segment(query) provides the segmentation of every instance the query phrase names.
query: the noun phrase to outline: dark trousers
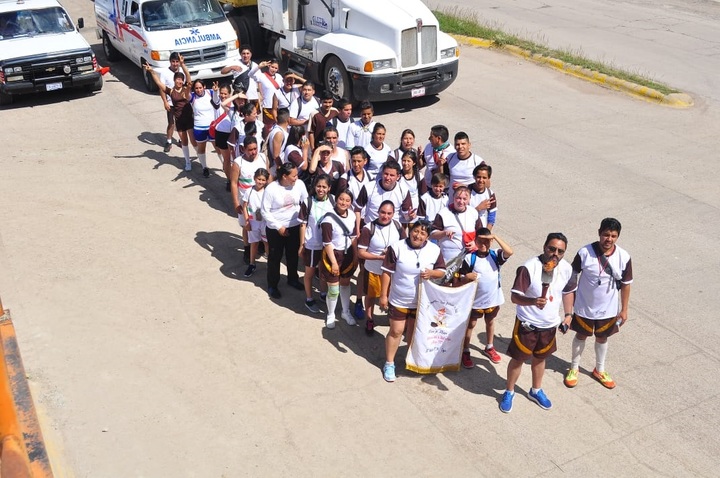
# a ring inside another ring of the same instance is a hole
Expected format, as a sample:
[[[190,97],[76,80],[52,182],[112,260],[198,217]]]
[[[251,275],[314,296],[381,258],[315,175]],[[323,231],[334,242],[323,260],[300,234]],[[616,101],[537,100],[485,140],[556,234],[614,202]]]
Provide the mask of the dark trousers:
[[[280,267],[283,255],[285,255],[287,268],[288,281],[299,281],[297,269],[299,260],[298,253],[300,242],[300,225],[286,228],[288,235],[284,236],[280,235],[277,230],[267,227],[266,234],[269,247],[267,269],[267,277],[268,287],[278,288],[280,277]]]

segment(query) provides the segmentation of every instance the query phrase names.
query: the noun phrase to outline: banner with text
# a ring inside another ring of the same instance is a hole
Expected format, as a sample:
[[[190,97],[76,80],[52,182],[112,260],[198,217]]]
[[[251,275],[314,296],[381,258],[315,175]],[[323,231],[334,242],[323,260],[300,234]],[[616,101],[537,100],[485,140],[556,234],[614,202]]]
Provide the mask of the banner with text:
[[[406,359],[406,368],[417,373],[425,374],[459,370],[464,337],[476,291],[477,283],[472,282],[460,287],[454,288],[440,286],[424,279],[420,284],[418,294],[418,308],[414,334]]]

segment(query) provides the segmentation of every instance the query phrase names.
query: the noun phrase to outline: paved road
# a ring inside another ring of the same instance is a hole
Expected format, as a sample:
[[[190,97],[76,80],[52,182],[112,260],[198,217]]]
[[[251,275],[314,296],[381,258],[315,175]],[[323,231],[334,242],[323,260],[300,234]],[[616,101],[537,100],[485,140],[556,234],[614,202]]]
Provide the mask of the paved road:
[[[159,145],[164,118],[157,96],[143,93],[139,70],[125,61],[116,65],[102,92],[93,96],[63,93],[26,101],[1,112],[3,153],[0,161],[0,288],[5,306],[12,309],[24,360],[57,470],[78,477],[253,476],[436,476],[441,473],[470,476],[714,476],[717,469],[720,382],[715,377],[720,357],[720,331],[713,323],[718,307],[720,252],[711,245],[720,234],[716,133],[720,115],[708,102],[687,110],[664,108],[619,94],[497,52],[465,48],[460,79],[438,101],[381,105],[377,112],[393,143],[403,127],[413,127],[421,139],[439,121],[470,134],[474,149],[494,166],[493,182],[500,201],[498,231],[516,250],[502,277],[507,292],[516,266],[538,252],[546,233],[560,229],[570,237],[569,255],[594,238],[599,219],[610,214],[624,222],[621,242],[633,255],[636,276],[628,325],[611,341],[608,366],[619,386],[610,392],[589,378],[594,353],[588,346],[579,387],[565,390],[561,379],[570,358],[570,337],[561,338],[557,358],[550,362],[544,385],[555,406],[545,412],[523,397],[530,384],[529,369],[521,375],[514,412],[503,416],[496,407],[504,386],[506,360],[498,367],[478,356],[482,336],[473,339],[475,369],[427,377],[404,374],[391,386],[381,379],[384,325],[373,338],[341,324],[334,332],[324,331],[321,319],[304,313],[301,295],[289,291],[280,303],[269,302],[264,293],[263,265],[253,280],[243,280],[239,234],[216,162],[212,178],[203,179],[198,168],[184,174],[179,149],[165,155]],[[511,333],[512,305],[501,310],[498,345],[505,346]],[[90,2],[68,1],[71,12],[93,25]]]
[[[460,2],[452,0],[423,0],[431,8],[455,8],[476,14],[478,18],[501,29],[543,42],[554,48],[578,50],[588,57],[617,65],[625,69],[647,75],[698,97],[716,102],[720,101],[720,80],[717,73],[720,69],[720,3],[716,0],[664,0],[660,2],[648,0],[537,0],[519,1],[471,0]]]

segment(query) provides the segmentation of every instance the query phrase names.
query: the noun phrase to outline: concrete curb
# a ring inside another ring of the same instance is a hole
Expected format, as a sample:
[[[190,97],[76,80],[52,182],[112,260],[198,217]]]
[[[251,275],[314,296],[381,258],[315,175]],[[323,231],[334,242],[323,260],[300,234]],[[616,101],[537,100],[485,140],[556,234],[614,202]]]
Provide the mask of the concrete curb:
[[[664,94],[654,89],[604,74],[575,65],[569,64],[555,58],[537,54],[533,54],[529,51],[513,45],[498,45],[494,41],[460,35],[450,34],[461,44],[484,48],[497,48],[519,57],[548,66],[581,79],[614,89],[644,100],[667,106],[678,108],[688,108],[694,105],[692,97],[684,93]]]

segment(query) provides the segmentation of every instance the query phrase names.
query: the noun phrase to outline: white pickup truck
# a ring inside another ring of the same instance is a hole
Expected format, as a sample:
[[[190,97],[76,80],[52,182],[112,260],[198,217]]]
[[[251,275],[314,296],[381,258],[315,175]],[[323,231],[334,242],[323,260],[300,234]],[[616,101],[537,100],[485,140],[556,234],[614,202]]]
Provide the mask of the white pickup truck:
[[[78,19],[77,29],[73,24],[71,18],[57,0],[0,0],[0,104],[4,105],[12,103],[14,95],[78,87],[82,87],[90,91],[100,91],[103,85],[102,75],[98,72],[96,58],[90,47],[78,30],[83,27],[83,18]]]

